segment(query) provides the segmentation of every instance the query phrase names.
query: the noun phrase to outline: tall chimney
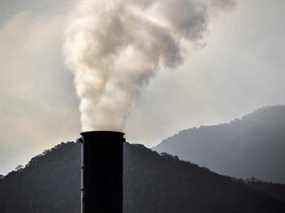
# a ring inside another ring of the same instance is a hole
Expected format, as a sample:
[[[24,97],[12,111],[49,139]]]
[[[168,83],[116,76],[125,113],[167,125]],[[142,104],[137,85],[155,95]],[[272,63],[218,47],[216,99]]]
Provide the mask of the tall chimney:
[[[89,132],[85,132],[81,133],[82,151],[82,190],[81,194],[82,204],[82,213],[122,213],[123,209],[123,145],[125,141],[123,133],[110,131],[93,131]]]

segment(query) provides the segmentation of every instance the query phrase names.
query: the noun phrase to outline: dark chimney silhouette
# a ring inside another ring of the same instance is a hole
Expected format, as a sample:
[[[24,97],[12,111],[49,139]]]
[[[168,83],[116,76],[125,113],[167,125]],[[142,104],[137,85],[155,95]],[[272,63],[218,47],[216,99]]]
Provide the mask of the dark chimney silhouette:
[[[125,141],[123,133],[110,131],[93,131],[89,132],[85,132],[81,133],[82,151],[82,200],[82,213],[122,213],[123,209],[123,145]]]

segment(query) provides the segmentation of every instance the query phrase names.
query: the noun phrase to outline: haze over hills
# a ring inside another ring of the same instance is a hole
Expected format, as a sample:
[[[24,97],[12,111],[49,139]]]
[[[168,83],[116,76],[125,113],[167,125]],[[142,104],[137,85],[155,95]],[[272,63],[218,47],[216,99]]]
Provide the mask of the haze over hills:
[[[126,142],[124,152],[124,212],[137,213],[148,213],[152,212],[161,213],[171,213],[175,212],[184,213],[212,213],[214,212],[225,213],[231,212],[236,213],[281,213],[285,212],[284,188],[284,185],[279,185],[283,187],[283,192],[275,190],[276,185],[261,183],[258,187],[255,182],[249,183],[228,177],[222,176],[191,163],[182,161],[175,157],[165,154],[161,155],[141,145],[131,145]],[[45,152],[41,155],[34,157],[27,166],[16,171],[12,172],[0,181],[0,213],[17,213],[21,212],[34,213],[54,213],[61,212],[76,213],[80,212],[80,144],[70,142],[68,143],[59,145],[52,149]]]
[[[236,119],[228,123],[212,126],[202,126],[198,128],[193,128],[184,130],[173,136],[165,140],[153,149],[159,152],[164,152],[179,156],[182,159],[193,162],[206,167],[218,173],[236,177],[248,178],[253,176],[263,180],[282,183],[285,183],[285,106],[281,105],[277,106],[264,107],[246,115],[240,119]]]

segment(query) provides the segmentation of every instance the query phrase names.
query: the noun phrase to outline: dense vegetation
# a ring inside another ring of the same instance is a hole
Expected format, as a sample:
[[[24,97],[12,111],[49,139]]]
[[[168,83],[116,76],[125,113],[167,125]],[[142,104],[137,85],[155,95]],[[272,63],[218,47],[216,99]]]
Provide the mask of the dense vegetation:
[[[165,152],[179,156],[179,158],[199,164],[219,173],[231,176],[244,178],[255,177],[267,181],[281,183],[285,183],[285,156],[284,152],[285,148],[285,106],[274,106],[262,108],[239,119],[233,120],[232,122],[213,126],[202,126],[198,128],[187,129],[182,131],[176,135],[165,140],[154,149],[160,152]]]
[[[254,188],[249,184],[243,181],[219,175],[191,163],[182,161],[175,157],[165,154],[161,155],[140,145],[132,145],[125,143],[124,176],[124,189],[125,193],[124,202],[124,212],[135,213],[208,213],[212,212],[225,213],[233,212],[240,213],[272,213],[285,212],[285,204],[282,200],[276,198],[277,194],[273,193],[269,193],[264,189]],[[74,213],[80,213],[80,144],[70,142],[65,144],[61,144],[51,150],[47,151],[43,154],[33,158],[27,166],[11,173],[0,181],[0,213],[55,213],[59,212]]]

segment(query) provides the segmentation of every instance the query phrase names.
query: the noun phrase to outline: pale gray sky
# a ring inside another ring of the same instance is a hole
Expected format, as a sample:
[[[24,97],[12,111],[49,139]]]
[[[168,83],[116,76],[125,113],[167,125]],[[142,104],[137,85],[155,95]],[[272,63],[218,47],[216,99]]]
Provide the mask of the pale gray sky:
[[[233,11],[217,15],[210,23],[210,29],[204,41],[208,44],[203,48],[193,49],[184,66],[176,70],[161,71],[146,89],[129,119],[126,131],[128,139],[133,142],[149,145],[156,143],[184,128],[227,121],[265,105],[285,104],[285,75],[284,71],[285,63],[283,51],[285,47],[284,39],[285,35],[284,17],[285,5],[284,0],[240,0]],[[54,145],[63,141],[75,139],[80,131],[79,114],[77,108],[78,102],[72,84],[72,75],[64,67],[61,49],[62,41],[62,33],[66,22],[67,14],[71,10],[73,1],[43,0],[0,0],[0,92],[1,96],[0,109],[0,127],[2,131],[0,138],[0,173],[6,173],[20,164],[24,164],[33,156]]]

